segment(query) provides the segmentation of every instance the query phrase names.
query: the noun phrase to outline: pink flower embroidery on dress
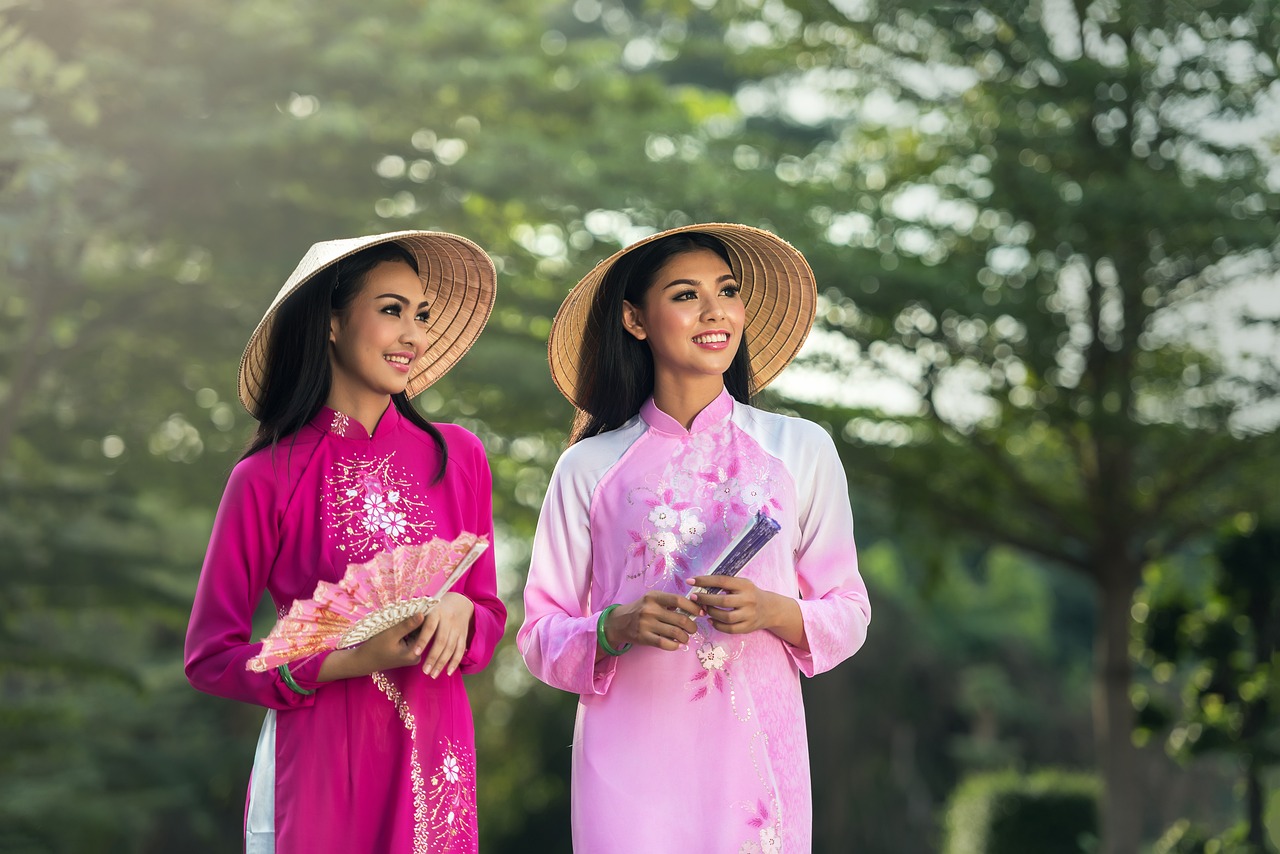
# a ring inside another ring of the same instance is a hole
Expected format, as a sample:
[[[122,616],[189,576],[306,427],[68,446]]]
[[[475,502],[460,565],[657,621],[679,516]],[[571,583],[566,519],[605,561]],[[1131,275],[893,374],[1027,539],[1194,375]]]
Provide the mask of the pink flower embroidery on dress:
[[[632,501],[635,493],[650,493],[642,501],[651,508],[640,528],[627,531],[632,542],[629,552],[630,557],[646,558],[642,570],[628,577],[637,577],[650,571],[660,578],[671,577],[679,571],[688,572],[689,563],[683,551],[683,546],[700,544],[705,527],[699,520],[691,502],[679,499],[675,488],[670,485],[654,490],[641,488],[633,491]]]
[[[756,810],[747,823],[751,827],[757,829],[756,837],[744,843],[739,850],[739,854],[781,854],[782,848],[782,840],[779,825],[775,822],[770,822],[770,812],[762,800],[757,802]]]

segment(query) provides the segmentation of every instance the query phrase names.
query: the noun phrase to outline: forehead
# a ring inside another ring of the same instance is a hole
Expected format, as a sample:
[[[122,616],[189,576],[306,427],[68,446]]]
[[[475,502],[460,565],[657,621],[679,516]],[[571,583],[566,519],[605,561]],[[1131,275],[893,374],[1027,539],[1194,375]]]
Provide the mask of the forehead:
[[[715,252],[710,249],[702,248],[683,252],[668,259],[656,272],[654,278],[654,284],[664,284],[672,281],[686,279],[697,281],[715,281],[727,275],[732,276],[733,272],[727,263]]]
[[[427,295],[427,284],[408,264],[401,261],[382,261],[372,268],[366,273],[360,296],[373,297],[388,293],[399,295],[409,299]]]

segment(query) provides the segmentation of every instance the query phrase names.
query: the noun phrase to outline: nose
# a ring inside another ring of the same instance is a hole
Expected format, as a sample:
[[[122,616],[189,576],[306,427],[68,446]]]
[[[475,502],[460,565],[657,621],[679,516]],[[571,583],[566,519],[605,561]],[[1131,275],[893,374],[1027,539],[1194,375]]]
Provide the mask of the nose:
[[[721,304],[719,299],[712,297],[704,301],[702,313],[704,320],[710,321],[722,319],[725,315],[724,307]]]
[[[414,318],[410,317],[407,324],[403,326],[401,335],[399,340],[401,344],[412,349],[417,352],[425,346],[425,340],[426,336],[425,331]]]

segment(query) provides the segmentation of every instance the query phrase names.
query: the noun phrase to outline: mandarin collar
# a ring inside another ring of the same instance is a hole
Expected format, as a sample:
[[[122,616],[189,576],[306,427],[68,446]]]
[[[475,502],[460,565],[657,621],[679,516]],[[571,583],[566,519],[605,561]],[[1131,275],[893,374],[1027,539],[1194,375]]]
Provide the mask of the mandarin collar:
[[[319,430],[341,438],[365,442],[384,437],[392,431],[402,418],[392,401],[389,401],[386,409],[380,418],[371,436],[366,434],[360,422],[344,413],[322,405],[310,423]]]
[[[640,412],[641,417],[651,429],[661,433],[679,436],[695,434],[713,427],[727,418],[732,411],[734,400],[726,389],[722,389],[717,397],[695,416],[689,430],[672,417],[658,408],[651,396],[642,406]]]

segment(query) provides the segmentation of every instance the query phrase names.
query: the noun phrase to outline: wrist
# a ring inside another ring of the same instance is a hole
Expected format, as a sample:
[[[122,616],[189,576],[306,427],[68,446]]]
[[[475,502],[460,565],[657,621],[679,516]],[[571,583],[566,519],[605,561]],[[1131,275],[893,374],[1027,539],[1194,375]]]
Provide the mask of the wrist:
[[[613,611],[618,608],[619,604],[612,604],[604,609],[597,620],[596,628],[598,647],[611,656],[620,656],[631,648],[631,643],[616,644],[616,634],[613,638],[609,638],[608,627]]]

